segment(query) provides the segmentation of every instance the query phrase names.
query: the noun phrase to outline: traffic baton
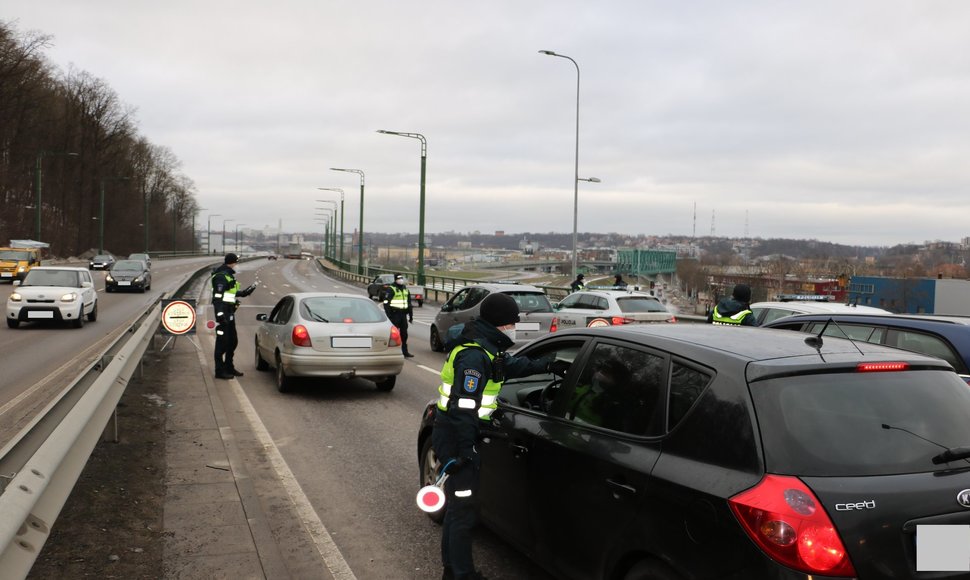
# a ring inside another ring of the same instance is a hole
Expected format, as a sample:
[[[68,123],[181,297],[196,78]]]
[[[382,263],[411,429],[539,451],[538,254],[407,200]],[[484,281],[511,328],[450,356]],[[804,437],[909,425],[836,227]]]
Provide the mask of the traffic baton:
[[[445,471],[454,460],[452,460],[442,469],[442,473],[434,484],[422,487],[417,494],[416,503],[421,510],[427,513],[433,513],[438,511],[444,506],[445,502],[446,496],[443,490],[444,484],[450,474]]]

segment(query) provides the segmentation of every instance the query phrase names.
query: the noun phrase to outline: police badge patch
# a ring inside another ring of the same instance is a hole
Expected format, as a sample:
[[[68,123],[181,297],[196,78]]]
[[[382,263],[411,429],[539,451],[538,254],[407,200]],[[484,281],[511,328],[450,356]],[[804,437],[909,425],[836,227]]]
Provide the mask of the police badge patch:
[[[469,393],[473,393],[477,391],[480,379],[477,373],[466,372],[463,381],[463,387],[465,391]]]

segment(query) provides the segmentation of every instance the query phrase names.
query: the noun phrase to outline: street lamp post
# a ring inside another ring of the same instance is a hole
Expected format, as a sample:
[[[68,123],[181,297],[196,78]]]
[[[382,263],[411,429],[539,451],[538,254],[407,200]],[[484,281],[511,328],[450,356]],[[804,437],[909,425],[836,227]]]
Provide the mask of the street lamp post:
[[[193,213],[192,230],[192,236],[193,240],[192,247],[192,254],[195,255],[197,251],[197,240],[196,221],[196,217],[199,212],[208,210],[206,208],[196,208]]]
[[[207,235],[207,252],[206,250],[207,255],[212,255],[211,238],[211,217],[221,217],[221,214],[211,214],[208,216]]]
[[[326,257],[328,253],[332,251],[333,246],[329,236],[333,230],[330,225],[335,222],[336,210],[336,206],[332,208],[316,207],[318,221],[325,219],[325,232],[324,256]],[[325,200],[316,200],[319,201],[327,201]]]
[[[364,208],[365,175],[362,170],[357,169],[335,168],[330,169],[336,171],[357,173],[360,178],[360,210],[358,240],[358,274],[363,275],[363,262]]]
[[[340,226],[339,257],[339,261],[343,268],[344,254],[344,249],[343,251],[344,243],[344,200],[345,196],[343,188],[330,188],[318,187],[317,189],[322,190],[340,192]]]
[[[105,182],[111,180],[127,181],[130,178],[126,176],[124,177],[116,177],[102,178],[100,181],[100,198],[99,223],[99,254],[104,254],[104,214],[105,192]]]
[[[578,231],[578,182],[580,181],[578,168],[579,162],[579,108],[580,86],[580,70],[577,62],[571,57],[547,50],[540,50],[539,53],[541,54],[563,58],[572,62],[575,66],[577,75],[576,104],[576,129],[575,152],[574,196],[573,235],[572,272],[574,278],[577,274],[577,253]]]
[[[248,224],[241,224],[237,223],[235,227],[236,227],[235,243],[236,247],[236,251],[237,255],[241,252],[240,235],[240,227]]]
[[[236,221],[233,219],[224,219],[223,223],[222,238],[222,245],[223,253],[225,253],[226,242],[226,238],[225,227],[226,223],[232,221]]]
[[[332,223],[329,230],[330,232],[328,240],[330,251],[330,258],[333,259],[336,246],[336,228],[337,202],[334,200],[322,200],[318,199],[317,202],[333,204],[331,217]]]
[[[36,241],[41,241],[42,199],[42,160],[45,155],[61,155],[75,157],[80,155],[75,152],[52,152],[41,150],[37,156],[36,165],[36,206],[35,229],[35,235]]]
[[[417,276],[417,284],[422,286],[425,282],[424,259],[424,251],[425,247],[424,236],[425,214],[425,193],[426,177],[427,143],[426,139],[422,134],[391,131],[382,130],[378,130],[379,133],[419,139],[421,143],[420,191],[419,214],[418,253]]]

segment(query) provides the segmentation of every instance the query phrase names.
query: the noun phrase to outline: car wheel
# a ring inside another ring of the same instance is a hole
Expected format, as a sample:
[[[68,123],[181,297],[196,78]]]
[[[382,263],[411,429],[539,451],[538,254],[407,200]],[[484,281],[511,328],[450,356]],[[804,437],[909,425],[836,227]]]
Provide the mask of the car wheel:
[[[440,466],[438,459],[432,445],[432,438],[429,434],[422,445],[419,460],[420,486],[432,485],[437,481],[438,473]],[[433,521],[440,524],[443,521],[447,505],[439,511],[427,513],[428,517]]]
[[[98,306],[97,301],[96,301],[92,310],[87,316],[87,320],[90,322],[94,322],[97,320],[98,312]]]
[[[396,376],[390,376],[380,381],[376,381],[375,383],[379,391],[387,392],[392,390],[394,388],[396,381]]]
[[[82,303],[79,310],[77,317],[73,320],[73,326],[76,328],[82,328],[85,322],[84,317],[85,317],[83,303]]]
[[[258,340],[255,344],[255,366],[258,371],[265,371],[269,369],[269,363],[263,359],[260,354]]]
[[[445,349],[438,332],[437,327],[432,326],[430,332],[430,347],[433,352],[441,352]]]
[[[623,577],[624,580],[680,580],[680,577],[664,564],[656,560],[643,560],[634,565]]]
[[[7,324],[9,328],[18,328],[20,324],[20,321],[18,320],[8,318],[7,320]]]
[[[292,379],[286,375],[280,355],[276,354],[276,378],[277,388],[279,392],[284,393],[288,392],[292,390]]]

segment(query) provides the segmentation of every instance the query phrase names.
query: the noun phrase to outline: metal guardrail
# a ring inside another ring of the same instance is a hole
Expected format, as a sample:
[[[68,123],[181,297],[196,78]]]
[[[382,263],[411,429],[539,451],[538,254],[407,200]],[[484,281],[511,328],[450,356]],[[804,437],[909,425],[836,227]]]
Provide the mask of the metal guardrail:
[[[116,429],[109,429],[118,403],[157,330],[161,315],[160,301],[169,295],[162,295],[90,365],[0,451],[0,574],[5,579],[26,578],[48,537],[58,516],[99,440],[117,438]],[[195,272],[171,296],[181,296],[210,270],[206,267]]]

